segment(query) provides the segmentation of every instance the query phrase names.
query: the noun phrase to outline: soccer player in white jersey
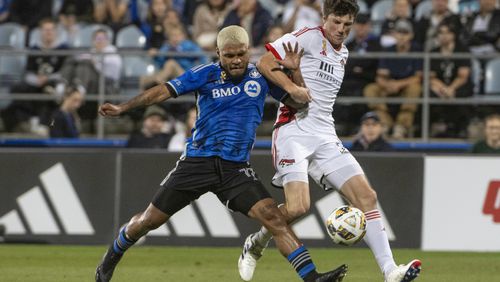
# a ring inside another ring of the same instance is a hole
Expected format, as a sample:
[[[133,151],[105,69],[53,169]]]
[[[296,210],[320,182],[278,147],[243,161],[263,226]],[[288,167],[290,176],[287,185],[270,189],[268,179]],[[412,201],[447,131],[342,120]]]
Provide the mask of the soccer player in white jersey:
[[[308,181],[308,174],[323,188],[336,188],[351,204],[364,212],[367,220],[367,231],[364,239],[372,252],[387,282],[411,281],[419,275],[421,262],[414,259],[407,264],[396,266],[380,214],[377,208],[377,195],[368,182],[361,167],[356,160],[342,144],[336,134],[332,114],[333,106],[344,75],[344,66],[348,57],[348,51],[343,42],[347,37],[359,8],[355,0],[325,0],[323,8],[323,26],[302,29],[286,35],[274,42],[267,45],[268,52],[260,59],[258,66],[260,71],[266,78],[282,88],[292,82],[283,72],[273,71],[278,67],[276,61],[284,57],[283,42],[297,43],[304,51],[300,66],[304,83],[310,91],[312,99],[306,108],[298,111],[284,105],[280,105],[275,129],[273,133],[273,160],[276,171],[272,184],[284,187],[285,203],[280,209],[290,223],[307,213],[310,206],[310,197]],[[248,237],[238,263],[240,275],[243,280],[248,281],[252,279],[256,264],[271,237],[267,229],[263,228]]]

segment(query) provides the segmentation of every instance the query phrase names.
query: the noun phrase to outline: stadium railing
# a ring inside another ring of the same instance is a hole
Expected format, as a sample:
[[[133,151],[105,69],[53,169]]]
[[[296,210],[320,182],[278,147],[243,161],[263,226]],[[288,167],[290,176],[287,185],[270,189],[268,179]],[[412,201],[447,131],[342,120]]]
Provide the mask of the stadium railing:
[[[348,105],[351,104],[364,104],[382,102],[391,104],[412,103],[420,104],[422,107],[422,113],[420,122],[422,134],[419,139],[420,142],[429,142],[430,114],[430,105],[471,105],[475,106],[494,105],[500,105],[500,93],[493,93],[499,95],[487,95],[479,94],[464,98],[456,98],[447,100],[430,97],[430,80],[429,73],[431,60],[444,57],[440,54],[427,52],[399,54],[383,52],[371,52],[373,53],[358,54],[354,53],[349,56],[352,58],[371,59],[390,58],[415,58],[423,60],[423,68],[424,72],[423,81],[423,90],[422,97],[417,99],[412,99],[392,97],[382,98],[371,98],[359,97],[339,96],[336,103]],[[0,65],[2,57],[9,57],[35,55],[48,55],[73,56],[79,54],[91,54],[99,57],[102,61],[107,53],[92,53],[87,50],[76,50],[52,51],[14,50],[0,50]],[[99,81],[99,89],[98,93],[87,93],[86,101],[96,101],[100,104],[106,101],[114,101],[118,102],[130,99],[131,95],[125,95],[105,93],[105,80],[102,74]],[[42,95],[31,93],[24,93],[12,95],[3,91],[0,94],[0,105],[5,105],[7,101],[18,100],[54,100],[55,98],[48,95]],[[458,53],[448,56],[448,58],[465,59],[491,59],[500,57],[500,53],[496,53],[480,55],[476,55],[469,53]],[[215,59],[215,54],[211,53],[195,52],[191,53],[177,52],[159,53],[169,58],[184,57],[199,57],[204,55]],[[106,135],[103,117],[98,116],[96,126],[96,139],[104,139]],[[123,57],[130,56],[139,56],[148,57],[147,51],[141,50],[120,50],[114,54],[118,54]],[[167,103],[175,103],[194,102],[194,96],[184,96],[179,99],[172,99],[167,101]],[[8,76],[10,82],[15,81],[19,81],[23,78],[21,74],[17,79]],[[0,83],[3,83],[3,79],[6,74],[0,75]],[[272,99],[268,99],[267,103],[276,103]]]

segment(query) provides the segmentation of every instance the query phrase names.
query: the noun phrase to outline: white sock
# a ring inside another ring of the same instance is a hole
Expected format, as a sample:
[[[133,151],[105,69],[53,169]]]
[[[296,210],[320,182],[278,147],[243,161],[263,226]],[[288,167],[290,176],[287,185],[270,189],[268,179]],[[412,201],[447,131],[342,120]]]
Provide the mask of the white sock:
[[[366,218],[367,222],[366,233],[364,239],[367,244],[370,248],[373,253],[378,264],[382,272],[385,276],[392,270],[396,267],[396,266],[389,243],[388,238],[383,225],[380,213],[376,208],[375,210],[369,211],[365,213]]]
[[[266,247],[271,239],[272,239],[272,235],[263,225],[260,230],[254,234],[253,238],[252,238],[254,242],[258,243],[261,246]]]

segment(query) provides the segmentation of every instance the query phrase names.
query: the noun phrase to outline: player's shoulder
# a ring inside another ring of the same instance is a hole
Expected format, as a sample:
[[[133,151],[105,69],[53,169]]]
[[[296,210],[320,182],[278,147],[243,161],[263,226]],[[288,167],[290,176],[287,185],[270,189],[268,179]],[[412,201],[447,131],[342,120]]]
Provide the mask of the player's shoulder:
[[[194,74],[199,73],[199,74],[212,72],[213,71],[220,71],[220,65],[217,63],[209,63],[205,64],[202,64],[194,67],[189,70]]]
[[[251,80],[256,81],[263,85],[268,85],[268,81],[266,79],[261,73],[258,69],[255,64],[249,63],[247,70],[246,81]]]
[[[221,65],[217,62],[213,62],[215,63],[210,63],[204,64],[197,66],[194,67],[189,70],[190,76],[191,77],[197,80],[202,81],[209,81],[218,80],[220,77],[222,70]]]
[[[298,38],[314,38],[319,37],[320,39],[324,37],[324,31],[322,27],[321,26],[318,26],[314,27],[305,27],[292,32],[291,35]]]
[[[258,69],[255,64],[251,63],[249,63],[247,68],[248,72],[248,77],[251,78],[255,79],[263,77],[262,76],[262,75]]]

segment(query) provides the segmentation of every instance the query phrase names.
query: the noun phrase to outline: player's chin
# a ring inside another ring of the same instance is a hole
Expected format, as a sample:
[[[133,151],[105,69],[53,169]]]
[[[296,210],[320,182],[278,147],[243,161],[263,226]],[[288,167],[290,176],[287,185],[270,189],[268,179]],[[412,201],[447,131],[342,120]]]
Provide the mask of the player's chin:
[[[234,78],[237,79],[243,77],[243,76],[245,73],[245,69],[241,68],[242,69],[231,69],[229,73],[233,79]]]

